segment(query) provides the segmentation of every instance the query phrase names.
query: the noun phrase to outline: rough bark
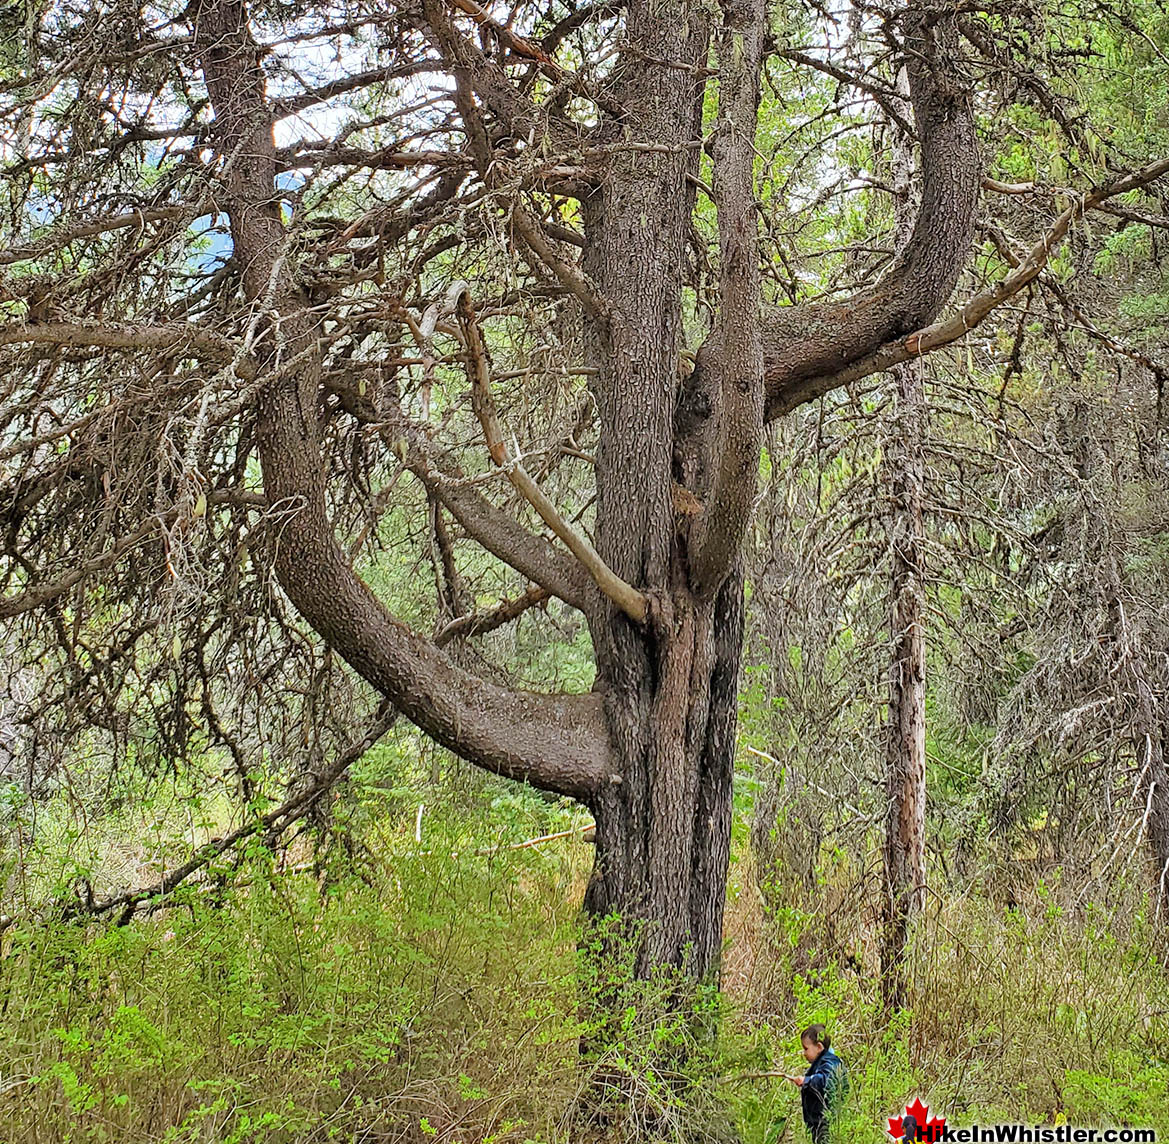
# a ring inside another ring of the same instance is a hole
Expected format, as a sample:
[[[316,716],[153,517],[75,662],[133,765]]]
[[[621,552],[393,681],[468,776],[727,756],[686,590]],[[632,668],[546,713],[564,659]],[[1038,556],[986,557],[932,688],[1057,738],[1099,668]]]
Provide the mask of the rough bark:
[[[889,605],[890,648],[889,704],[885,739],[887,802],[884,848],[884,883],[881,954],[883,999],[890,1008],[904,1006],[907,996],[906,958],[913,928],[923,904],[925,885],[925,556],[924,505],[926,401],[923,384],[923,364],[919,361],[899,366],[890,372],[895,385],[896,401],[889,456],[892,485],[890,530],[891,570]],[[892,181],[898,196],[894,204],[896,249],[901,250],[911,241],[920,206],[914,193],[914,155],[911,141],[895,121],[890,123]],[[909,79],[904,67],[896,77],[896,98],[904,108]]]
[[[682,474],[682,479],[705,503],[690,534],[690,581],[699,598],[714,594],[740,550],[756,490],[763,426],[763,363],[760,321],[760,263],[753,173],[760,70],[766,26],[765,5],[750,0],[727,4],[718,38],[719,90],[718,120],[711,148],[714,192],[719,230],[719,309],[713,334],[701,351],[690,389],[700,382],[712,407],[713,425],[705,432],[714,458],[710,474]]]
[[[271,552],[276,576],[294,606],[349,664],[435,740],[491,771],[585,799],[612,776],[598,698],[594,696],[555,696],[513,691],[490,684],[456,665],[445,653],[396,622],[356,574],[337,541],[328,516],[317,415],[320,363],[314,348],[316,333],[285,257],[285,235],[276,199],[277,164],[259,49],[249,29],[245,8],[236,0],[210,0],[197,9],[197,46],[215,117],[213,138],[224,163],[226,202],[235,254],[243,266],[244,292],[257,313],[255,348],[262,372],[255,434],[268,499],[285,517]],[[289,359],[301,363],[296,369],[280,368]]]
[[[973,235],[982,171],[969,84],[962,74],[956,13],[937,3],[928,3],[908,9],[901,19],[910,96],[921,154],[921,206],[912,235],[896,265],[877,285],[841,302],[793,307],[770,312],[765,324],[764,341],[767,417],[774,418],[843,384],[836,376],[843,369],[932,321],[947,301],[966,262]]]
[[[950,289],[969,240],[977,164],[966,90],[954,84],[945,53],[953,28],[931,9],[907,18],[910,84],[927,173],[923,212],[901,265],[876,293],[840,314],[816,307],[795,320],[837,343],[826,357],[772,322],[765,372],[752,175],[755,120],[767,18],[762,0],[733,0],[715,14],[698,2],[628,4],[623,45],[589,154],[596,166],[592,189],[581,192],[585,229],[580,266],[567,259],[519,196],[511,203],[513,230],[524,257],[554,274],[579,303],[584,317],[599,430],[595,545],[598,563],[649,603],[646,611],[617,607],[567,560],[475,494],[436,478],[420,435],[406,432],[406,462],[470,533],[545,588],[583,607],[596,650],[597,684],[592,696],[540,696],[499,688],[473,675],[395,621],[351,568],[334,536],[328,513],[317,415],[320,382],[315,330],[285,257],[286,234],[273,198],[279,162],[257,49],[239,0],[205,0],[198,10],[198,44],[214,114],[235,252],[256,317],[248,354],[260,386],[256,438],[268,501],[284,516],[272,557],[277,578],[296,608],[347,661],[429,735],[477,765],[585,800],[596,814],[596,865],[584,903],[594,918],[616,912],[639,928],[638,974],[673,965],[700,979],[717,975],[730,836],[734,733],[743,612],[743,575],[738,558],[755,491],[766,373],[771,387],[785,387],[922,319]],[[682,305],[712,32],[719,61],[719,117],[713,142],[720,245],[718,320],[696,370],[679,394]],[[427,2],[426,23],[455,76],[457,104],[478,174],[489,187],[501,169],[491,148],[497,125],[535,122],[525,97],[502,89],[505,72],[459,32],[445,9]]]
[[[1150,702],[1143,714],[1149,718],[1147,730],[1138,743],[1138,760],[1145,775],[1145,787],[1147,792],[1149,845],[1154,859],[1156,913],[1163,923],[1169,923],[1169,764],[1166,759],[1165,747],[1169,733],[1169,720],[1163,718],[1157,721]]]
[[[729,314],[746,344],[732,347],[730,336],[712,357],[709,418],[685,443],[696,463],[678,470],[675,412],[685,246],[693,202],[688,176],[695,169],[709,29],[702,6],[681,4],[667,21],[653,5],[638,2],[628,8],[628,51],[622,63],[617,102],[634,111],[620,124],[627,142],[666,145],[657,151],[617,151],[586,211],[585,269],[607,301],[608,320],[591,324],[600,430],[597,536],[601,554],[618,575],[645,588],[652,601],[650,623],[641,629],[612,608],[593,625],[600,687],[623,782],[595,800],[597,857],[585,904],[595,918],[614,913],[646,927],[638,935],[637,972],[643,975],[660,966],[681,967],[694,978],[717,977],[729,844],[736,695],[742,634],[742,575],[736,564],[757,470],[762,401],[757,329],[758,255],[751,203],[751,153],[764,22],[762,3],[725,7],[720,31],[719,150],[726,161],[717,193],[724,262],[722,279]],[[674,515],[673,475],[691,485],[691,495],[712,489],[724,515],[689,533],[687,518]],[[696,583],[693,541],[703,554]]]
[[[1149,835],[1156,863],[1156,889],[1159,915],[1163,922],[1169,923],[1169,764],[1166,759],[1166,744],[1169,740],[1169,717],[1163,716],[1159,727],[1146,738],[1147,759],[1150,768],[1148,781],[1150,802]]]
[[[651,625],[639,627],[611,608],[593,623],[599,687],[623,781],[596,801],[596,864],[584,904],[595,918],[617,912],[627,919],[654,919],[636,968],[682,961],[689,902],[691,830],[685,828],[696,792],[696,770],[684,756],[688,706],[694,723],[705,723],[704,681],[691,699],[691,667],[700,678],[710,639],[710,614],[699,616],[684,598],[678,608],[675,594],[686,586],[676,547],[671,490],[671,430],[681,336],[681,284],[691,201],[685,175],[693,167],[703,85],[692,64],[706,57],[707,30],[701,9],[680,4],[672,20],[662,21],[645,3],[636,3],[627,12],[628,51],[621,60],[617,100],[630,110],[620,128],[629,142],[666,144],[667,151],[614,151],[600,189],[587,201],[584,268],[609,301],[609,320],[589,322],[598,372],[593,381],[599,419],[597,545],[603,559],[623,580],[645,588],[657,604]]]
[[[881,955],[882,991],[887,1004],[901,1006],[906,998],[905,955],[914,922],[922,907],[925,887],[925,739],[924,538],[923,507],[924,458],[922,445],[924,405],[920,365],[905,365],[895,371],[897,390],[897,419],[893,430],[891,532],[892,566],[890,601],[891,668],[886,746],[887,804],[884,849],[884,891]]]

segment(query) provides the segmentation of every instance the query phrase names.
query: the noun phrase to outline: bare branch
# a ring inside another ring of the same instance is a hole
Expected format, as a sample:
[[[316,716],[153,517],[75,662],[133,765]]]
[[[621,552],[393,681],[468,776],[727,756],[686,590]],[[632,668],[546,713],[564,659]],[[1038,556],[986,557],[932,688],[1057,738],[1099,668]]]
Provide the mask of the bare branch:
[[[615,574],[603,560],[589,541],[566,521],[537,484],[518,461],[511,458],[503,439],[490,390],[490,366],[487,351],[471,305],[469,292],[464,286],[458,293],[457,311],[468,351],[468,375],[472,385],[474,408],[482,426],[491,457],[505,472],[513,485],[584,566],[601,592],[637,623],[644,623],[648,613],[648,604],[645,596]]]
[[[123,323],[104,323],[50,321],[0,324],[0,346],[27,343],[57,346],[144,350],[167,355],[200,357],[221,364],[232,364],[236,375],[247,382],[257,375],[257,365],[248,357],[239,354],[237,347],[229,340],[209,331],[190,324],[142,325]]]
[[[981,184],[983,189],[1006,195],[1020,195],[1034,193],[1037,189],[1037,185],[1033,182],[1014,183],[1014,184],[1002,182],[989,177],[983,177]]]
[[[465,615],[456,618],[443,627],[434,638],[435,645],[444,646],[453,640],[487,633],[515,620],[525,612],[544,603],[552,596],[547,589],[537,586],[533,586],[520,596],[512,600],[506,600],[490,611]]]
[[[393,423],[380,430],[391,448],[402,454],[404,464],[451,513],[470,537],[500,560],[573,607],[588,612],[597,598],[591,583],[579,564],[568,555],[555,549],[545,538],[533,535],[512,517],[493,504],[469,482],[453,459],[441,458],[441,472],[426,434],[397,406]],[[353,407],[354,414],[363,420],[377,422],[373,410],[356,403]],[[420,348],[426,340],[418,324],[411,319]]]
[[[562,71],[542,47],[531,42],[518,35],[509,27],[501,23],[472,0],[451,0],[454,6],[469,16],[481,27],[488,28],[500,42],[520,57],[534,61],[552,78],[560,78]]]
[[[502,66],[488,56],[456,29],[439,0],[424,0],[423,5],[426,20],[436,45],[453,72],[460,95],[458,102],[466,126],[471,128],[470,93],[474,92],[507,129],[519,138],[537,137],[548,131],[563,130],[566,124],[558,121],[554,127],[545,109],[535,106],[519,92]],[[523,44],[527,50],[521,53],[545,66],[555,67],[540,49],[507,30],[508,47]],[[481,15],[475,19],[482,25],[486,20],[494,29],[503,27],[470,0],[462,0],[455,6],[465,11],[475,10]],[[472,150],[481,154],[486,144],[486,133],[477,133],[479,138],[472,137]]]
[[[610,316],[608,304],[599,289],[577,265],[557,254],[540,224],[517,199],[513,204],[511,216],[515,229],[540,263],[547,267],[557,278],[580,302],[586,313],[598,322],[607,322]]]
[[[885,112],[891,121],[898,125],[908,139],[915,135],[912,125],[905,120],[897,106],[900,99],[897,92],[887,85],[862,75],[855,74],[797,49],[785,49],[776,53],[779,57],[814,69],[835,79],[840,83],[853,87],[871,96]]]
[[[51,231],[41,238],[22,245],[0,250],[0,265],[7,265],[39,258],[62,248],[81,238],[92,237],[121,229],[144,226],[157,221],[177,221],[196,218],[200,209],[184,206],[173,206],[158,208],[150,208],[94,220]]]
[[[279,834],[305,815],[318,800],[344,777],[349,768],[394,726],[399,716],[397,711],[387,707],[364,733],[349,744],[325,770],[314,776],[307,788],[290,797],[274,809],[252,820],[221,838],[214,839],[198,849],[187,861],[176,867],[153,885],[104,898],[78,913],[82,917],[94,917],[120,910],[119,924],[126,924],[138,909],[172,893],[190,877],[241,842],[260,833]]]
[[[0,619],[7,619],[44,606],[63,594],[89,576],[114,564],[126,553],[153,531],[157,524],[153,521],[149,521],[128,535],[120,538],[106,551],[95,557],[77,564],[56,580],[34,584],[15,596],[0,597]]]
[[[273,101],[273,110],[278,115],[294,115],[338,96],[393,79],[402,78],[433,71],[434,65],[432,61],[425,60],[403,64],[395,64],[345,76],[287,99]]]

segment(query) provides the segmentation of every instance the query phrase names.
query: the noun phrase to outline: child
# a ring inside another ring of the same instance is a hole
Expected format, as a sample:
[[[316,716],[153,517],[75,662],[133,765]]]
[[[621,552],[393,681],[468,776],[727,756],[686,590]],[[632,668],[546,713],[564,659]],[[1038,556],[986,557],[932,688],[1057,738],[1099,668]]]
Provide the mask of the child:
[[[800,1088],[803,1117],[813,1144],[827,1144],[830,1122],[847,1090],[847,1073],[842,1060],[830,1049],[830,1039],[823,1024],[812,1024],[801,1033],[801,1041],[804,1055],[810,1066],[803,1077],[793,1076],[786,1077]]]

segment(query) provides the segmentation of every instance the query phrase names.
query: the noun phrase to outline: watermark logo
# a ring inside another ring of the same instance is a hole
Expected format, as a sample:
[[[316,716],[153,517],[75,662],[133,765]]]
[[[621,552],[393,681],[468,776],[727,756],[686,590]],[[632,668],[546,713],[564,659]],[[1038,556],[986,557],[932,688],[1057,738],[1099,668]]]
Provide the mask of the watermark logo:
[[[935,1142],[944,1140],[946,1117],[930,1117],[928,1106],[922,1104],[919,1098],[915,1098],[914,1103],[906,1105],[902,1116],[888,1118],[888,1131],[890,1136],[905,1143],[922,1141]]]
[[[928,1107],[915,1097],[914,1103],[906,1105],[903,1115],[887,1119],[889,1136],[904,1143],[928,1141],[932,1144],[1043,1144],[1156,1144],[1158,1133],[1154,1128],[1077,1126],[1064,1123],[1054,1125],[1014,1123],[1010,1124],[957,1126],[948,1124],[945,1116],[931,1116]]]

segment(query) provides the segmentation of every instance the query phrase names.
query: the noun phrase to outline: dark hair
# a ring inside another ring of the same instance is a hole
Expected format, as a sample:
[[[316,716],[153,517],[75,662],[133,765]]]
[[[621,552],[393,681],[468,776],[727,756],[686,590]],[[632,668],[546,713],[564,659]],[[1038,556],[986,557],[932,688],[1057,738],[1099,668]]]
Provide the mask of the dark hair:
[[[824,1025],[816,1023],[809,1026],[803,1030],[800,1036],[801,1042],[807,1041],[816,1044],[822,1045],[826,1051],[830,1046],[830,1038],[827,1033]]]

